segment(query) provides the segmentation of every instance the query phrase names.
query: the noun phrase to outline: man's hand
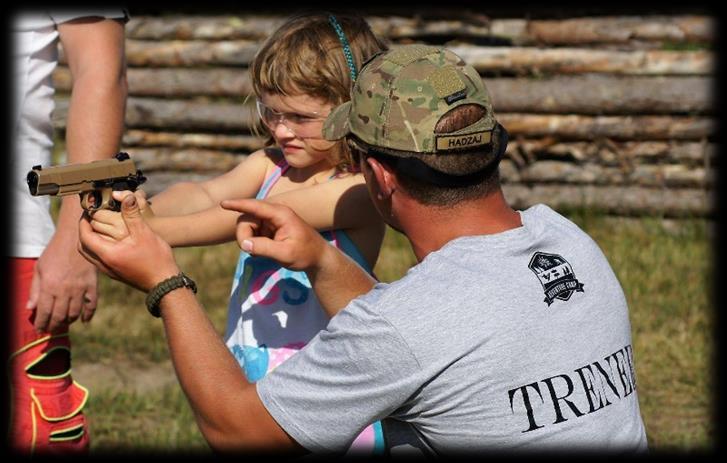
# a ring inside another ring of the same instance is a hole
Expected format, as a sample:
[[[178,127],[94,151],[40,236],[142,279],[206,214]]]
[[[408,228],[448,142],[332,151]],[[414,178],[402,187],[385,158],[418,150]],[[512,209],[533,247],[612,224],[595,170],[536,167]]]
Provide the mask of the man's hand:
[[[76,249],[77,236],[75,230],[71,232],[59,230],[39,258],[34,271],[27,308],[35,311],[34,325],[37,332],[56,332],[81,317],[83,322],[91,321],[97,306],[97,273],[95,268],[83,259]]]
[[[86,214],[79,224],[79,250],[83,256],[112,278],[117,279],[145,292],[147,292],[161,281],[180,272],[170,246],[147,225],[141,215],[136,196],[128,193],[121,203],[121,217],[129,233],[117,239],[93,230],[89,218]]]
[[[283,266],[293,270],[308,270],[320,266],[324,255],[331,248],[318,232],[300,218],[293,210],[286,206],[276,205],[253,199],[239,199],[237,200],[224,200],[220,204],[222,208],[244,213],[238,218],[236,238],[241,249],[253,255],[259,255],[273,259]]]
[[[121,240],[129,234],[128,229],[121,214],[110,210],[105,210],[101,209],[90,214],[90,224],[94,231],[100,234],[105,235],[117,241]],[[146,198],[146,194],[143,190],[139,190],[132,192],[129,190],[112,191],[112,198],[122,204],[124,199],[127,195],[134,195],[136,199],[141,215],[147,220],[153,217],[153,213]]]
[[[376,281],[349,257],[327,242],[319,233],[300,218],[288,207],[251,199],[225,200],[220,203],[223,208],[244,213],[239,217],[236,233],[237,242],[243,250],[251,254],[271,258],[288,269],[305,271],[323,309],[329,316],[333,316],[354,298],[371,290]]]

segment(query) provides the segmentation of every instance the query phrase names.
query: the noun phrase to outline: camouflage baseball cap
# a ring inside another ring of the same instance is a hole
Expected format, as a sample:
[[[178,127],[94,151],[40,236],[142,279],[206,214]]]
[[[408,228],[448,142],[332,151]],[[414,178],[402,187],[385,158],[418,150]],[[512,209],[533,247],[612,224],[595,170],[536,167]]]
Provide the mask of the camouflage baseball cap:
[[[324,123],[323,136],[330,141],[348,137],[355,144],[361,142],[371,148],[393,155],[406,156],[403,152],[429,154],[446,154],[472,150],[481,146],[490,151],[492,143],[497,141],[493,133],[497,126],[488,92],[477,71],[454,53],[444,48],[421,45],[405,45],[376,55],[363,66],[351,93],[351,100],[335,108]],[[455,132],[436,135],[435,128],[440,119],[451,110],[466,103],[482,106],[485,115],[475,123]]]

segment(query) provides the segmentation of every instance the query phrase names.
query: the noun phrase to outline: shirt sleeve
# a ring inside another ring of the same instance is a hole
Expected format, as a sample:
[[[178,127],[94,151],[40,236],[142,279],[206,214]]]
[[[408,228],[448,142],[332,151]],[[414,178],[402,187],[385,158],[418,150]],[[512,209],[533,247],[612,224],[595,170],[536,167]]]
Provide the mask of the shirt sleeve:
[[[331,320],[327,328],[318,334],[305,348],[257,382],[257,390],[263,404],[282,428],[301,445],[314,452],[343,452],[366,426],[389,415],[406,401],[419,388],[421,381],[419,364],[399,332],[371,304],[378,292],[376,288],[370,293],[355,300]]]
[[[66,10],[62,11],[51,11],[50,15],[53,21],[56,25],[73,20],[88,17],[102,17],[108,19],[116,19],[123,20],[124,23],[128,22],[129,18],[129,12],[125,9],[89,9],[91,10],[79,11]]]

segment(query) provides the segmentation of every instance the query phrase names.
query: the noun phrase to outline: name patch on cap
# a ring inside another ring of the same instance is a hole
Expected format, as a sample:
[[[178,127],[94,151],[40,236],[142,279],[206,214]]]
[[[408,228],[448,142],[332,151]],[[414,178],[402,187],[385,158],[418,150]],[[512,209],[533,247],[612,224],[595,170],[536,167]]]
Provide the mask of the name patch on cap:
[[[482,131],[468,134],[448,135],[436,135],[436,151],[442,151],[460,149],[467,149],[473,147],[490,144],[492,136],[492,131]]]

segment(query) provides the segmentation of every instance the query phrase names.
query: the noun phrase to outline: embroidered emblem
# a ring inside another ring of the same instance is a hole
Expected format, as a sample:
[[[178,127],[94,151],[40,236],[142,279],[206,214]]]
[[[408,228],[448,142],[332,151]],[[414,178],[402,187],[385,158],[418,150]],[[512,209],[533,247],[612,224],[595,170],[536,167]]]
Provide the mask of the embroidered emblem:
[[[545,295],[545,301],[549,307],[556,298],[565,301],[569,300],[573,292],[584,292],[583,287],[584,285],[577,280],[570,264],[560,255],[536,252],[532,257],[528,266],[535,274],[543,287]]]

